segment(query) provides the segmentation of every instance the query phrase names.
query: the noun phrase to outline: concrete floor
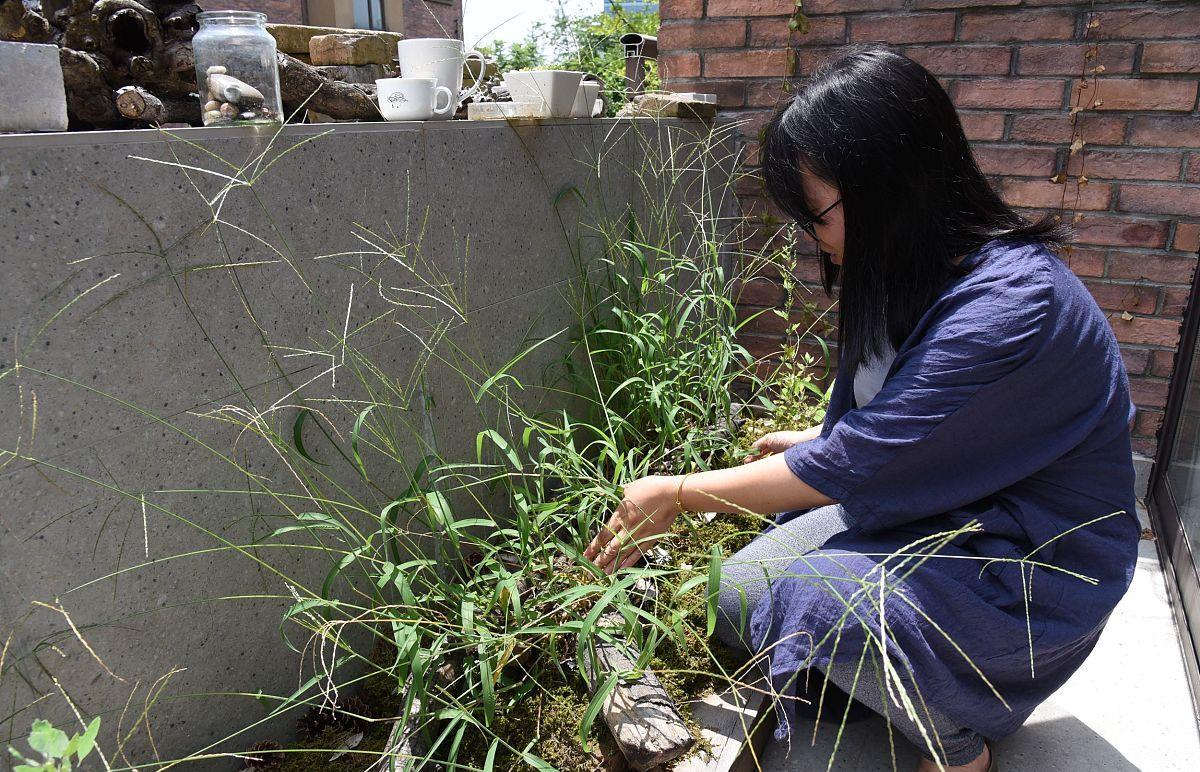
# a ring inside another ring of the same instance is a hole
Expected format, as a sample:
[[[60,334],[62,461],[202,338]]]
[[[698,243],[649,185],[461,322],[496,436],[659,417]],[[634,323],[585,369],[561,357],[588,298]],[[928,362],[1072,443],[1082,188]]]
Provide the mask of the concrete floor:
[[[1193,772],[1200,768],[1200,729],[1184,667],[1178,631],[1169,605],[1164,576],[1153,541],[1142,541],[1137,572],[1127,595],[1119,604],[1091,656],[1074,676],[1033,714],[1022,729],[996,746],[1001,772]],[[828,768],[840,772],[877,772],[894,768],[888,750],[888,732],[882,717],[846,726],[838,754],[829,766],[836,726],[823,720],[815,744],[811,745],[813,723],[806,720],[789,748],[769,738],[761,768],[781,772],[811,772]],[[915,770],[919,758],[914,748],[897,733],[896,768],[904,772]]]

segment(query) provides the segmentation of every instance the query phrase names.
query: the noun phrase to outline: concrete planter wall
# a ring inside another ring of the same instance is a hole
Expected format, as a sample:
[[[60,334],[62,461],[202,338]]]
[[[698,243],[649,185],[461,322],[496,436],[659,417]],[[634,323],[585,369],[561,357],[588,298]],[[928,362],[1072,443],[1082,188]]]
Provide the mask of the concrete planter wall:
[[[222,218],[278,244],[285,237],[295,253],[278,254],[233,228],[222,228],[223,251],[200,193],[211,196],[223,181],[130,156],[221,169],[209,152],[240,163],[262,151],[268,138],[242,129],[188,129],[170,143],[155,131],[0,136],[0,372],[18,357],[27,370],[0,381],[0,447],[23,454],[0,469],[0,644],[12,634],[0,686],[0,745],[26,733],[34,717],[73,721],[49,676],[53,673],[85,715],[104,715],[104,736],[111,738],[128,696],[136,694],[124,727],[136,718],[150,682],[180,666],[151,715],[159,754],[165,759],[196,751],[265,714],[255,700],[229,691],[288,693],[311,674],[281,642],[276,627],[286,600],[214,600],[224,595],[280,594],[282,581],[239,553],[212,551],[166,561],[167,557],[220,546],[217,540],[155,508],[177,511],[222,538],[241,543],[272,530],[257,516],[272,509],[258,497],[232,493],[226,498],[160,491],[245,487],[245,477],[161,420],[198,435],[261,475],[285,474],[262,449],[197,414],[236,400],[267,406],[282,398],[279,423],[289,427],[297,395],[330,394],[330,378],[312,356],[267,358],[249,312],[274,343],[305,350],[340,328],[349,306],[351,329],[389,308],[363,278],[371,255],[312,256],[367,249],[351,235],[357,223],[405,242],[404,227],[424,227],[422,255],[449,278],[463,298],[469,322],[454,332],[457,343],[500,364],[526,340],[559,331],[573,318],[564,291],[577,273],[570,248],[588,240],[580,203],[558,193],[573,186],[593,205],[619,206],[638,201],[636,132],[698,131],[698,126],[673,122],[564,121],[512,126],[503,123],[345,124],[284,156],[254,187],[235,190],[223,205]],[[480,419],[470,394],[444,366],[427,373],[432,408],[414,413],[446,457],[471,458]],[[379,325],[359,338],[390,375],[402,380],[420,353],[421,343],[393,326]],[[271,558],[299,581],[318,585],[328,568],[310,550]],[[60,614],[31,604],[58,599],[106,666],[85,652]],[[263,725],[216,751],[238,750],[288,729]],[[330,129],[294,125],[275,142],[281,150]],[[54,320],[29,351],[25,345],[56,310],[100,283]],[[562,350],[550,347],[523,370],[531,378]],[[153,759],[140,734],[128,752],[138,762]],[[392,473],[366,455],[384,488]],[[604,154],[613,160],[599,172],[587,164]],[[111,393],[147,412],[120,405],[100,392]],[[352,378],[344,377],[341,393],[353,399]],[[147,507],[127,494],[146,491]]]

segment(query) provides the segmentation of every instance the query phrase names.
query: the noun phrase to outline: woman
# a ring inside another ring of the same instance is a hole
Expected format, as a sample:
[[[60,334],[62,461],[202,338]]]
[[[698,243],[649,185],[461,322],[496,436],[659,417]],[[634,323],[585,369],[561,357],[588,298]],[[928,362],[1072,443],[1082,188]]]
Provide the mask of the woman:
[[[1052,218],[1026,223],[995,194],[975,163],[951,101],[934,77],[915,62],[880,47],[855,48],[823,66],[767,127],[762,169],[771,197],[819,244],[825,289],[840,285],[838,332],[840,364],[824,426],[763,436],[742,467],[685,475],[645,477],[625,486],[622,503],[584,554],[607,571],[629,566],[682,510],[778,513],[777,525],[724,564],[718,625],[722,639],[764,654],[779,694],[796,695],[795,677],[811,667],[893,723],[924,755],[919,769],[994,770],[991,742],[1014,732],[1083,662],[1132,577],[1139,535],[1129,434],[1132,411],[1127,378],[1112,330],[1085,287],[1053,251],[1065,235]],[[796,701],[783,699],[779,737],[787,733]]]

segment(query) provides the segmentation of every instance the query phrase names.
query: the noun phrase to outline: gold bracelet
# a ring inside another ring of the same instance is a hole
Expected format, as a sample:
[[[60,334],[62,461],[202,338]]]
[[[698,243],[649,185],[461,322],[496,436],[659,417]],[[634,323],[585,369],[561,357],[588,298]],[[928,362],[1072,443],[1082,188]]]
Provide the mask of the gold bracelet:
[[[676,502],[677,508],[681,514],[685,511],[681,500],[682,490],[687,478],[694,473],[687,473],[682,478],[677,489]]]

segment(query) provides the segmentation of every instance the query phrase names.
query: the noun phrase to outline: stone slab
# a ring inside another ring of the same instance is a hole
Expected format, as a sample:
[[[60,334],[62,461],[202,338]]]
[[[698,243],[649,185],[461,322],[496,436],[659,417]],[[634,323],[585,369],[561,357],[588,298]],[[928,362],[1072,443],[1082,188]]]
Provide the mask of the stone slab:
[[[68,123],[65,91],[58,46],[17,42],[0,42],[0,132],[66,131]]]
[[[309,42],[309,54],[314,65],[386,65],[391,61],[393,48],[381,37],[370,34],[330,34],[313,36]]]
[[[636,97],[634,101],[626,105],[621,112],[621,117],[630,117],[643,116],[700,120],[710,122],[716,118],[717,106],[714,102],[693,101],[680,98],[672,94],[644,94]]]
[[[372,35],[383,39],[391,52],[395,52],[396,44],[405,36],[394,32],[301,25],[283,24],[268,24],[266,29],[275,37],[278,50],[295,55],[300,54],[309,55],[309,40],[316,35],[341,34]]]

